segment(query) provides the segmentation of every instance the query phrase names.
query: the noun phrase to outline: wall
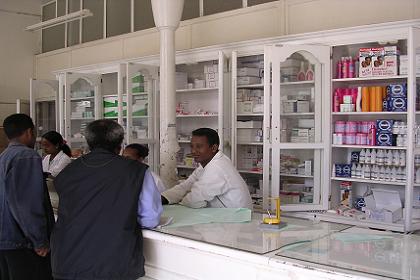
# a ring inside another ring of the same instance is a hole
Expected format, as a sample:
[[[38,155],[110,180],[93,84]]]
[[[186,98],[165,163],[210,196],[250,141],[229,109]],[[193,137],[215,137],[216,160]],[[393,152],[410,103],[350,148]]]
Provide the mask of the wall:
[[[420,0],[354,0],[350,1],[338,0],[282,0],[252,7],[185,21],[181,25],[176,34],[176,50],[182,50],[218,44],[269,37],[324,30],[345,27],[385,22],[420,18]],[[53,79],[52,71],[62,69],[123,59],[132,58],[155,54],[159,53],[159,35],[156,29],[151,29],[88,43],[66,49],[54,51],[36,56],[36,76],[40,78],[48,78]]]
[[[40,21],[39,15],[40,13],[40,1],[28,0],[0,0],[0,39],[0,76],[0,124],[6,115],[16,112],[16,98],[29,99],[29,78],[34,75],[34,54],[39,53],[39,34],[24,31],[25,27]],[[25,112],[28,111],[28,106],[24,106]]]

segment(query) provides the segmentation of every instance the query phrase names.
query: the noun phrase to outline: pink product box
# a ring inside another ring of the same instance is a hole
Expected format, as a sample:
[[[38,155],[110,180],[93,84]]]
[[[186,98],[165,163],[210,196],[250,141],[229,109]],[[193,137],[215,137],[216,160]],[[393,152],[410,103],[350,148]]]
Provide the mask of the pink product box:
[[[359,77],[384,76],[389,76],[398,75],[398,60],[399,52],[396,46],[385,46],[387,47],[371,48],[359,48]]]

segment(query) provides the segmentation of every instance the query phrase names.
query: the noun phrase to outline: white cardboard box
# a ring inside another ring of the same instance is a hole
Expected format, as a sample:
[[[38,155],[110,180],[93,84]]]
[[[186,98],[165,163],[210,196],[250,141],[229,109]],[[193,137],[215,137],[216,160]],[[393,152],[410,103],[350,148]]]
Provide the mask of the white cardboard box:
[[[366,205],[365,209],[368,219],[389,223],[393,223],[403,218],[403,212],[401,199],[398,191],[378,189],[372,189],[373,195],[365,197],[365,201]]]
[[[250,120],[252,121],[237,121],[237,128],[257,128],[261,129],[262,127],[262,121],[254,121]]]
[[[252,77],[248,76],[246,77],[238,77],[237,80],[237,84],[240,85],[244,85],[259,84],[261,83],[261,79],[258,77]]]
[[[250,76],[255,77],[259,77],[259,68],[243,67],[237,69],[237,76],[240,77]]]

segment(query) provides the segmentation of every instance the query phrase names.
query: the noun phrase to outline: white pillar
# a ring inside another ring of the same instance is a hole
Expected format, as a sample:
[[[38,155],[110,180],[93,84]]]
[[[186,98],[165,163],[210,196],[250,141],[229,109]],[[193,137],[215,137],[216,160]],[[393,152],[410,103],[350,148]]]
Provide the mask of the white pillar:
[[[182,14],[184,4],[184,0],[151,0],[155,24],[160,32],[160,123],[160,175],[167,186],[171,187],[176,184],[177,180],[176,171],[176,154],[179,149],[176,132],[176,99],[175,76],[175,32],[179,25]]]

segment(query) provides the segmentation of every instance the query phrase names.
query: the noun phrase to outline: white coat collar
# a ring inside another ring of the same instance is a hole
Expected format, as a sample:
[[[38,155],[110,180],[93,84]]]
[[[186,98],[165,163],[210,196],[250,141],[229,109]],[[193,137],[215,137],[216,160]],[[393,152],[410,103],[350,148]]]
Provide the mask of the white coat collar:
[[[222,156],[223,158],[223,152],[219,150],[213,157],[206,166],[206,167],[209,166],[212,162],[221,158]],[[205,167],[204,167],[200,164],[199,163],[199,168],[204,169]]]

